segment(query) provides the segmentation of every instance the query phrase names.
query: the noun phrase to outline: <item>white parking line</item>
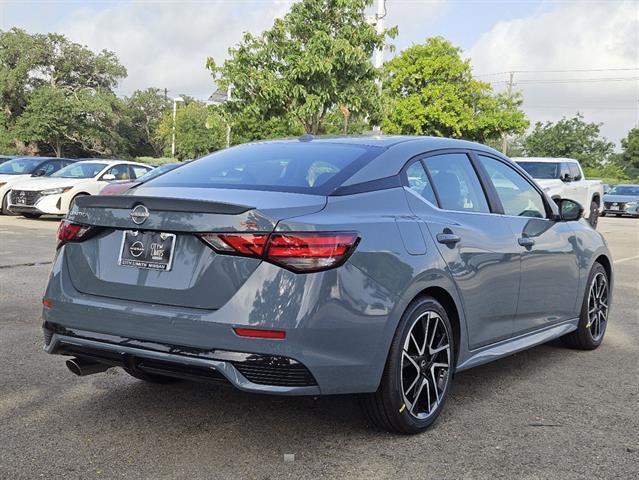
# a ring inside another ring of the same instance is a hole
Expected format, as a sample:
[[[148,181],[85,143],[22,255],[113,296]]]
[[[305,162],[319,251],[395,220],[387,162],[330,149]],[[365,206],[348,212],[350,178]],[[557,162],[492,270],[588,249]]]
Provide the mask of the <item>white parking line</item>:
[[[636,259],[639,259],[639,255],[635,255],[635,256],[623,258],[622,259],[614,260],[613,263],[616,264],[625,262]]]

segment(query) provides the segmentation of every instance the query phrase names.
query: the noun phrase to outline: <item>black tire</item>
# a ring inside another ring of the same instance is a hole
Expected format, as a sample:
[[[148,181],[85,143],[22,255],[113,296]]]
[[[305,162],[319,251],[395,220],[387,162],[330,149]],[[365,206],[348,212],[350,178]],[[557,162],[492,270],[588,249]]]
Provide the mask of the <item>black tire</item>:
[[[176,383],[182,381],[182,380],[178,378],[160,375],[155,374],[151,374],[127,368],[123,368],[128,374],[137,379],[151,383],[160,384],[169,384]]]
[[[596,229],[597,227],[599,215],[599,204],[594,200],[592,200],[590,206],[590,211],[588,220],[593,229]]]
[[[41,217],[41,214],[35,213],[22,213],[21,215],[26,218],[31,219],[37,219]]]
[[[414,434],[423,432],[437,419],[444,405],[451,387],[455,361],[455,348],[452,328],[446,312],[440,303],[431,297],[425,296],[417,299],[411,303],[402,317],[392,342],[380,384],[376,393],[360,395],[360,402],[364,413],[373,424],[386,431],[404,434]],[[405,362],[404,347],[409,344],[417,348],[424,338],[422,348],[425,357],[430,355],[430,359],[418,360],[418,357],[412,357],[414,361]],[[430,345],[435,344],[435,351],[444,346],[446,341],[449,348],[432,355]],[[448,368],[437,367],[433,362],[443,362],[448,358]],[[418,339],[415,343],[411,342],[408,336],[412,333]],[[433,328],[432,339],[428,344],[429,328]],[[419,373],[412,372],[414,380],[409,376],[414,365]],[[428,408],[427,412],[420,413],[420,405]],[[420,336],[416,328],[421,328],[421,332],[426,332],[426,336]],[[420,388],[415,387],[413,391],[405,385],[415,386],[419,382]],[[413,404],[409,401],[406,392],[410,392]],[[432,395],[430,385],[435,385]],[[423,394],[424,390],[428,394],[426,399]],[[441,394],[436,386],[441,386]],[[435,374],[435,368],[441,368]],[[437,399],[436,403],[430,399]],[[443,337],[444,331],[447,337]]]
[[[590,272],[579,318],[578,328],[574,331],[560,338],[566,346],[577,349],[586,350],[594,350],[602,343],[608,322],[609,311],[610,285],[607,273],[603,266],[599,263],[595,263]],[[604,313],[601,306],[597,306],[600,310],[594,313],[598,316],[601,311],[605,320],[601,323],[601,316],[597,317],[597,321],[593,321],[593,316],[590,312],[593,307],[591,297],[591,290],[596,279],[605,279],[605,299],[606,307]],[[597,322],[600,326],[598,331],[597,327]]]

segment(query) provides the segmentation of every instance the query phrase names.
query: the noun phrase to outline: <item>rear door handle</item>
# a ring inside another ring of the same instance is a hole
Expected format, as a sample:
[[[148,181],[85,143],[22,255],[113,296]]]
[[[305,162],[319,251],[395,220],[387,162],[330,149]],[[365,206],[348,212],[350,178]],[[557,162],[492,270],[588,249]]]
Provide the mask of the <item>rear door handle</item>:
[[[461,241],[461,237],[458,235],[451,233],[440,233],[436,235],[436,237],[438,242],[449,246],[455,245],[457,243]]]
[[[531,238],[527,237],[522,237],[518,239],[518,241],[519,245],[524,247],[526,248],[530,248],[535,245],[535,240]]]

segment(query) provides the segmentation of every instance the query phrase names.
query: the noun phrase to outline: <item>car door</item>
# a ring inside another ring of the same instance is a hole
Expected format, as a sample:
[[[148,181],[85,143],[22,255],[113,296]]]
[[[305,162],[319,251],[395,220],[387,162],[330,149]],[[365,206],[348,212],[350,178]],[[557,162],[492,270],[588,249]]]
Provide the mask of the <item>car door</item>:
[[[512,234],[502,215],[493,213],[469,156],[464,152],[457,151],[425,156],[414,161],[404,169],[404,176],[409,204],[415,215],[419,216],[436,242],[437,247],[455,282],[462,300],[469,334],[469,348],[473,349],[493,343],[511,336],[516,311],[520,277],[518,246],[514,244]]]
[[[513,333],[517,335],[570,319],[578,316],[577,296],[579,277],[579,268],[576,251],[578,247],[576,236],[569,222],[562,222],[554,219],[548,204],[541,192],[519,172],[505,160],[482,153],[476,153],[478,161],[489,181],[489,187],[494,189],[504,212],[503,216],[520,246],[521,286]]]

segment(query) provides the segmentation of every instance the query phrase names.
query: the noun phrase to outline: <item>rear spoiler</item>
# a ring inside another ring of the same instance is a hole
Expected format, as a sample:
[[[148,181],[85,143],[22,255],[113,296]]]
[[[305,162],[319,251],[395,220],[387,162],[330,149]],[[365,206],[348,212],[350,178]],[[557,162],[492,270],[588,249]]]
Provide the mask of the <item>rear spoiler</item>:
[[[150,210],[178,212],[219,214],[230,215],[238,215],[254,209],[255,207],[211,201],[179,198],[161,197],[126,195],[88,195],[75,198],[75,203],[78,207],[83,208],[124,209],[132,209],[139,205],[143,205]]]

